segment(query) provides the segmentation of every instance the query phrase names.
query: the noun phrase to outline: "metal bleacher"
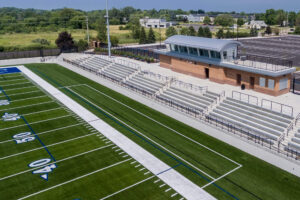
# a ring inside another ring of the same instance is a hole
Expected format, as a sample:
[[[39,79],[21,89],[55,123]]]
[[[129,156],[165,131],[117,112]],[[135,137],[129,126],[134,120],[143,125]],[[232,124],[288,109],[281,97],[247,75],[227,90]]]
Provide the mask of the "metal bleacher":
[[[294,136],[294,138],[293,136],[289,142],[288,141],[288,146],[290,149],[294,149],[296,151],[300,152],[300,129],[298,129]]]
[[[255,135],[268,139],[272,141],[278,141],[279,139],[284,133],[293,120],[293,117],[280,113],[270,110],[248,103],[242,101],[227,97],[222,103],[213,110],[210,114],[213,117],[217,117],[236,125],[237,126],[246,129],[250,131]]]

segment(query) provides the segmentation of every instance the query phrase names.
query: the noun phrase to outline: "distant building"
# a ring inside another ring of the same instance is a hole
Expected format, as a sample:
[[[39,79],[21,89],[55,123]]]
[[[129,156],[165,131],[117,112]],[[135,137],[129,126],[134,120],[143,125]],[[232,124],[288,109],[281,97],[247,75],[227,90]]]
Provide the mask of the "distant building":
[[[146,18],[140,19],[140,22],[141,26],[149,28],[167,28],[172,26],[176,26],[177,24],[177,22],[169,22],[164,19],[151,19],[147,17]]]
[[[206,16],[210,17],[211,22],[213,22],[215,18],[216,17],[212,15],[202,14],[191,14],[189,15],[176,15],[176,18],[179,19],[179,18],[186,19],[191,23],[199,22],[203,22]]]
[[[246,26],[249,28],[255,28],[259,30],[267,27],[267,24],[263,21],[255,20],[257,21],[253,20],[252,21],[245,23],[245,27]]]

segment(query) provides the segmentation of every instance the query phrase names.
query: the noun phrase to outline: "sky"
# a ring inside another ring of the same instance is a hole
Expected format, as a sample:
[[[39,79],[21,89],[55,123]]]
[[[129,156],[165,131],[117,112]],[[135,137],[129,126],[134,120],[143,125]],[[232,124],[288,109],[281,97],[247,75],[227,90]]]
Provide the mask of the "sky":
[[[109,0],[109,7],[124,8],[122,7],[131,6],[136,8],[145,9],[172,9],[195,10],[202,9],[206,11],[234,11],[238,12],[242,11],[247,12],[263,12],[267,9],[271,8],[278,9],[282,9],[290,11],[300,11],[300,0]],[[27,8],[46,9],[48,10],[66,7],[71,8],[79,9],[88,11],[90,10],[105,9],[105,0],[0,0],[0,7],[10,7]]]

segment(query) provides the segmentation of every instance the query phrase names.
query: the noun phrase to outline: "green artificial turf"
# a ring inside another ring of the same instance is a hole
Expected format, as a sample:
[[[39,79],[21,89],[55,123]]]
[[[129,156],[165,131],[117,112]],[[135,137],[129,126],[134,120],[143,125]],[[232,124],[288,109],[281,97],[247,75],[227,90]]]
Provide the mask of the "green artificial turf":
[[[204,189],[219,199],[297,199],[300,195],[300,189],[299,178],[265,162],[222,142],[152,109],[79,75],[55,64],[28,64],[27,67],[50,83],[57,87],[81,84],[86,84],[103,93],[125,104],[190,138],[228,157],[241,164],[243,166],[233,173],[216,182],[217,185],[210,185]],[[77,87],[72,87],[71,91],[67,89],[62,89],[63,92],[97,115],[99,117],[144,148],[172,167],[179,163],[183,163],[175,169],[200,186],[202,186],[208,182],[201,176],[208,177],[198,170],[201,170],[216,178],[228,171],[235,168],[235,164],[190,141],[174,132],[117,102],[98,92],[96,92],[86,86],[81,86]],[[115,117],[108,117],[101,112],[101,109]],[[121,119],[123,126],[115,122],[117,117],[119,122]],[[151,140],[151,144],[140,138],[148,137],[147,141]],[[173,152],[176,156],[172,154],[166,150]],[[162,151],[163,147],[167,149]]]

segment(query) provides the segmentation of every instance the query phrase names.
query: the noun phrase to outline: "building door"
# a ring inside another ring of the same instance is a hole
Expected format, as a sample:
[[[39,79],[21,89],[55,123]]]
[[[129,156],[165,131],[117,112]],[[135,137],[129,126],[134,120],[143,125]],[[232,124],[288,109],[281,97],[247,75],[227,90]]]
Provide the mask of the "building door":
[[[254,89],[255,82],[255,78],[254,77],[250,77],[250,89]]]
[[[209,78],[209,68],[205,68],[205,75],[208,80]]]
[[[237,74],[237,80],[236,78],[237,85],[241,85],[241,74]]]

